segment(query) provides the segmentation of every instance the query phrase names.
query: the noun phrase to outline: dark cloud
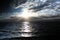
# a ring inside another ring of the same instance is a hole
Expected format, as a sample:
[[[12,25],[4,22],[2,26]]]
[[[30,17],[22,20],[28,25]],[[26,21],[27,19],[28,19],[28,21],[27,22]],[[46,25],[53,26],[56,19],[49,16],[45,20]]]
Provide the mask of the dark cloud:
[[[0,13],[5,11],[9,8],[9,4],[13,1],[11,0],[0,0]]]
[[[27,0],[0,0],[0,13],[5,12],[7,12],[11,10],[12,8],[9,6],[12,5],[11,3],[16,4],[18,7],[18,3],[17,3],[18,1],[20,5],[21,4],[27,2],[25,1]],[[13,2],[15,2],[16,1],[16,3]]]
[[[24,4],[27,0],[0,0],[0,16],[3,13],[3,15],[5,15],[5,12],[7,14],[8,11],[10,13],[9,15],[12,14],[11,12],[17,12],[20,11],[21,8],[20,9],[18,8],[18,9],[14,9],[14,8],[12,8],[11,6],[16,5],[17,7],[18,5]],[[41,5],[36,7],[34,7],[30,9],[34,9],[35,10],[36,9],[36,11],[40,11],[40,10],[43,10],[44,8],[48,8],[49,7],[49,5],[52,5],[50,3],[53,3],[58,0],[48,0]],[[12,4],[14,4],[12,5]],[[29,4],[28,4],[29,5]],[[35,5],[35,4],[34,4]],[[10,5],[11,5],[11,6]]]

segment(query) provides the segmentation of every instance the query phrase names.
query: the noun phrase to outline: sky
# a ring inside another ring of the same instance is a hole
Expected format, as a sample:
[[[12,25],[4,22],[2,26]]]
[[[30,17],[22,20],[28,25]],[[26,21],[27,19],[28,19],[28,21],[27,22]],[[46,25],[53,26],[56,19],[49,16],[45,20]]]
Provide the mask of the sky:
[[[33,10],[36,10],[38,14],[41,12],[42,13],[42,16],[46,12],[45,16],[48,13],[48,9],[50,11],[49,13],[52,15],[52,13],[51,13],[52,11],[51,10],[53,10],[55,12],[55,11],[58,12],[59,11],[60,14],[60,12],[57,7],[60,7],[58,4],[60,3],[60,0],[40,0],[40,2],[37,1],[38,3],[34,4],[34,1],[32,2],[31,3],[26,0],[19,0],[19,2],[18,3],[14,3],[15,0],[0,0],[0,18],[17,14],[16,14],[16,11],[18,13],[18,12],[22,12],[22,10],[23,8],[27,7],[28,9],[33,9]],[[29,6],[28,3],[30,3]],[[15,7],[17,7],[16,10]],[[39,4],[38,6],[37,4]],[[44,11],[45,9],[46,11]],[[19,3],[21,3],[19,4]],[[16,5],[14,6],[14,5]],[[24,5],[26,5],[24,6]],[[20,6],[18,7],[18,6]],[[23,6],[21,7],[21,6]],[[58,6],[56,7],[56,6]],[[52,9],[50,10],[50,9]],[[57,2],[57,3],[56,3]],[[59,2],[59,3],[58,2]],[[32,4],[31,4],[32,3]],[[36,5],[36,6],[35,5]],[[58,11],[57,11],[58,10]]]

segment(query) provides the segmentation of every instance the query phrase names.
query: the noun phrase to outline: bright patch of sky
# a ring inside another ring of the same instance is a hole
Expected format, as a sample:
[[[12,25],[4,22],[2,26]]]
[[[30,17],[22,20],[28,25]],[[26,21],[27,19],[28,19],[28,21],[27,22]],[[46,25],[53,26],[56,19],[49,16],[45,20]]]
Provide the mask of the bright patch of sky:
[[[39,1],[45,2],[48,0],[41,0]]]
[[[51,9],[46,9],[36,12],[41,16],[53,16],[57,15],[55,10]]]
[[[37,7],[37,11],[38,10],[36,13],[41,15],[42,17],[42,15],[45,16],[50,16],[48,15],[53,16],[57,14],[58,14],[56,10],[58,10],[58,9],[60,6],[60,1],[58,0],[28,0],[26,3],[18,6],[15,8],[24,7],[21,9],[27,8],[28,9],[32,8],[31,10],[33,9],[34,10],[33,8],[35,7],[41,6],[45,4],[46,5],[48,5],[41,8],[43,9],[39,10],[38,9]],[[43,8],[45,7],[45,9]],[[49,2],[50,2],[50,3],[49,4]],[[28,6],[28,4],[29,4],[29,5]],[[53,8],[53,9],[52,10],[52,8]]]
[[[21,8],[22,7],[22,9],[27,8],[27,9],[34,8],[34,7],[42,6],[43,5],[43,7],[41,8],[41,10],[38,10],[41,7],[37,8],[38,11],[36,12],[38,14],[47,16],[50,15],[50,16],[53,16],[57,14],[60,13],[59,9],[60,9],[60,0],[27,0],[28,1],[22,4],[17,6],[17,7],[15,7],[15,11],[16,11],[16,13],[15,12],[13,13],[15,16],[16,14],[20,14],[17,10],[19,10],[19,8]],[[34,9],[31,9],[31,10],[34,10]],[[22,12],[23,10],[19,12]],[[52,1],[54,1],[53,3]],[[48,5],[46,6],[46,5]],[[33,1],[33,2],[32,2]],[[48,2],[47,1],[48,1]],[[53,8],[53,9],[52,9]],[[21,10],[21,9],[20,9]]]

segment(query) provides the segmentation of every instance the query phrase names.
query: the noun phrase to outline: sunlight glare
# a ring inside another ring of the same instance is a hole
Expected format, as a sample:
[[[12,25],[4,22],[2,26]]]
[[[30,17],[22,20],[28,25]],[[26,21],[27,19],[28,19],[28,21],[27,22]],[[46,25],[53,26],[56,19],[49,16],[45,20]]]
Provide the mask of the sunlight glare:
[[[19,15],[17,16],[20,17],[21,17],[25,19],[29,19],[31,17],[37,17],[38,15],[38,14],[33,12],[33,10],[29,10],[26,8],[24,8],[22,13]]]

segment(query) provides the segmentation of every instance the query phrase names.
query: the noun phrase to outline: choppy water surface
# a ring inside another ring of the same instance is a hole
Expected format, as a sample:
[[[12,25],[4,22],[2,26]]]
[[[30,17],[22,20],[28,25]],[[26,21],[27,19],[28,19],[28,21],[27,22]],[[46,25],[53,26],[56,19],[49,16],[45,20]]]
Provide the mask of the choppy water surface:
[[[28,0],[25,2],[22,3],[22,4],[19,4],[20,3],[20,1],[18,1],[15,3],[12,2],[11,6],[14,8],[8,9],[9,10],[8,13],[5,14],[4,11],[2,11],[3,12],[3,14],[1,13],[2,15],[0,16],[0,39],[4,39],[4,38],[15,38],[15,37],[37,37],[38,36],[44,35],[44,36],[49,34],[51,35],[53,33],[54,34],[55,33],[55,30],[56,32],[59,32],[60,29],[59,28],[60,28],[60,23],[53,20],[52,22],[50,21],[50,22],[44,23],[44,21],[41,23],[41,21],[40,21],[41,19],[39,19],[39,21],[37,21],[37,18],[35,18],[36,20],[35,22],[30,22],[30,21],[23,21],[21,22],[21,21],[18,22],[8,22],[8,20],[6,20],[6,22],[5,22],[5,19],[10,19],[10,20],[16,18],[20,20],[20,18],[17,17],[22,17],[24,18],[27,19],[32,16],[32,17],[39,17],[39,18],[44,16],[44,17],[51,17],[52,16],[53,17],[53,16],[59,16],[60,17],[60,0],[38,0],[37,2],[36,0]],[[4,22],[1,22],[1,20],[4,20]],[[10,14],[8,16],[6,14]],[[47,21],[49,18],[47,18]],[[32,21],[34,21],[33,19]],[[54,18],[51,18],[54,19]],[[52,25],[53,25],[53,28]],[[15,4],[17,4],[15,5]],[[21,9],[23,9],[21,10]],[[9,12],[9,11],[11,11]],[[12,12],[14,12],[12,13]],[[11,13],[10,12],[11,12]],[[10,15],[11,14],[11,15]],[[44,19],[44,18],[43,18]],[[59,19],[59,18],[58,18]],[[13,20],[14,21],[14,20]],[[54,21],[54,22],[53,22]],[[49,25],[49,26],[48,26]],[[55,26],[54,26],[55,25]],[[58,29],[59,29],[59,30]],[[57,31],[56,31],[57,30]],[[46,34],[45,34],[46,33]]]
[[[36,36],[36,34],[38,27],[37,25],[27,21],[23,21],[25,22],[9,22],[5,23],[7,22],[1,24],[0,27],[1,25],[0,30],[0,39],[7,38],[8,38],[21,37],[31,37]],[[4,26],[4,24],[5,24],[5,25]],[[36,28],[36,26],[37,26],[37,27]],[[35,27],[35,28],[34,29],[34,27]]]

